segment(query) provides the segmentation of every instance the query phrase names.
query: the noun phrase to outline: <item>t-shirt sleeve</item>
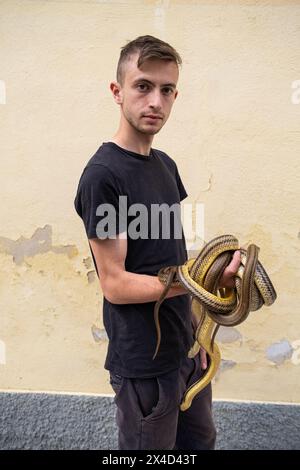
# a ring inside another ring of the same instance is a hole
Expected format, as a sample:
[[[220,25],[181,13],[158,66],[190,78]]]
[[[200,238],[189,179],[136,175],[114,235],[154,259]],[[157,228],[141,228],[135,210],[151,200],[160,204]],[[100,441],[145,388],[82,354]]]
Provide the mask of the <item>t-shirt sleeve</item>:
[[[100,165],[92,165],[86,167],[79,181],[77,192],[74,202],[75,209],[83,222],[88,239],[97,238],[101,239],[114,238],[119,233],[125,231],[119,219],[119,210],[120,194],[114,176],[110,170],[104,166]]]
[[[176,180],[180,196],[180,201],[184,200],[188,195],[183,184],[177,168],[177,165],[176,168],[176,174],[175,172]]]

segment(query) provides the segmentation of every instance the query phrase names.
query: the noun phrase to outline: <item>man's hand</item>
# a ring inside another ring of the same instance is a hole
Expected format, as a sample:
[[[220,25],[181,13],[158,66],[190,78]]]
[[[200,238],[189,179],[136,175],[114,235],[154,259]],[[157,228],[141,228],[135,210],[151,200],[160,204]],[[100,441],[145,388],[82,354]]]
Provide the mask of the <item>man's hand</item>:
[[[235,286],[235,276],[237,272],[240,265],[241,259],[239,250],[238,250],[236,251],[235,251],[231,261],[227,267],[225,269],[219,282],[219,287],[226,287],[231,288]]]

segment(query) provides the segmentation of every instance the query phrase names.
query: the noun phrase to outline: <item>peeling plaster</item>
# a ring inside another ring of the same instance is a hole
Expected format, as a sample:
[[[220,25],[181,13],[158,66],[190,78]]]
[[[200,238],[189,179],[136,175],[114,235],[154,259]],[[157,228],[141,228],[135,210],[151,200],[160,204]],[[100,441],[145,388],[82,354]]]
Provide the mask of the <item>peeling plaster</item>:
[[[95,281],[96,277],[96,272],[93,270],[88,272],[87,273],[88,282],[91,283]]]
[[[221,360],[220,366],[215,376],[214,380],[217,381],[219,380],[221,374],[227,370],[229,370],[236,366],[238,364],[234,361],[232,360],[228,360],[222,359]]]
[[[97,326],[93,324],[91,328],[92,334],[95,341],[95,342],[108,341],[108,337],[106,332],[105,329],[101,329],[97,327]]]
[[[79,253],[75,245],[70,245],[52,246],[52,228],[50,225],[46,225],[42,228],[37,228],[33,234],[32,237],[27,239],[22,236],[18,239],[14,240],[4,237],[0,237],[0,251],[13,256],[13,260],[17,265],[21,265],[25,261],[25,257],[32,257],[40,253],[53,252],[59,254],[65,254],[71,259]]]
[[[83,261],[84,266],[88,269],[90,269],[92,266],[92,261],[91,257],[86,257],[88,258],[84,258]]]
[[[269,360],[277,365],[283,364],[282,363],[287,360],[291,358],[293,353],[293,349],[289,341],[285,340],[280,340],[282,341],[271,344],[267,349],[266,352],[266,356]]]
[[[232,327],[223,327],[221,326],[218,331],[217,335],[216,336],[216,341],[218,341],[222,343],[231,343],[236,341],[240,341],[240,345],[242,343],[243,337],[241,333],[236,329]]]

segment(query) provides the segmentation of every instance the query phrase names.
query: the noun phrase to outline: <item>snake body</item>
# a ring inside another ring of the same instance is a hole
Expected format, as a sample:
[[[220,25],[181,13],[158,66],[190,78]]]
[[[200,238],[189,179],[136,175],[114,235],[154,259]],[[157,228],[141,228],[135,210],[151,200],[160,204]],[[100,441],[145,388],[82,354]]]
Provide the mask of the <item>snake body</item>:
[[[157,334],[157,344],[153,359],[158,354],[161,338],[161,333],[159,319],[159,308],[165,298],[170,287],[181,285],[185,287],[192,297],[191,307],[193,316],[196,321],[195,342],[188,354],[191,359],[199,352],[201,346],[207,353],[209,358],[209,364],[203,377],[187,389],[180,407],[183,412],[189,408],[194,398],[212,379],[216,373],[221,360],[220,350],[214,340],[220,325],[227,326],[236,326],[245,320],[251,311],[257,310],[264,305],[271,305],[276,299],[277,295],[272,283],[264,268],[258,259],[259,247],[254,244],[250,244],[247,249],[240,248],[238,240],[233,235],[223,235],[213,239],[206,244],[195,259],[191,259],[181,266],[172,266],[161,269],[158,274],[158,278],[164,285],[164,289],[159,299],[156,303],[154,311],[154,317]],[[241,256],[241,263],[235,278],[235,289],[219,288],[219,282],[224,270],[229,263],[235,250],[240,250]]]

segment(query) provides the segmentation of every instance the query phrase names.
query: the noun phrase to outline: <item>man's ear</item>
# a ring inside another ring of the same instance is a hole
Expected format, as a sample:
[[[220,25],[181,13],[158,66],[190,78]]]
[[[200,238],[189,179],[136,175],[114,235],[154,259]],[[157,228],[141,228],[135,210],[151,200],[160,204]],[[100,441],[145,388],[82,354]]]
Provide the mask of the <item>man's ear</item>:
[[[110,83],[110,89],[113,95],[115,102],[120,105],[123,101],[123,97],[121,85],[117,82],[115,81]]]

